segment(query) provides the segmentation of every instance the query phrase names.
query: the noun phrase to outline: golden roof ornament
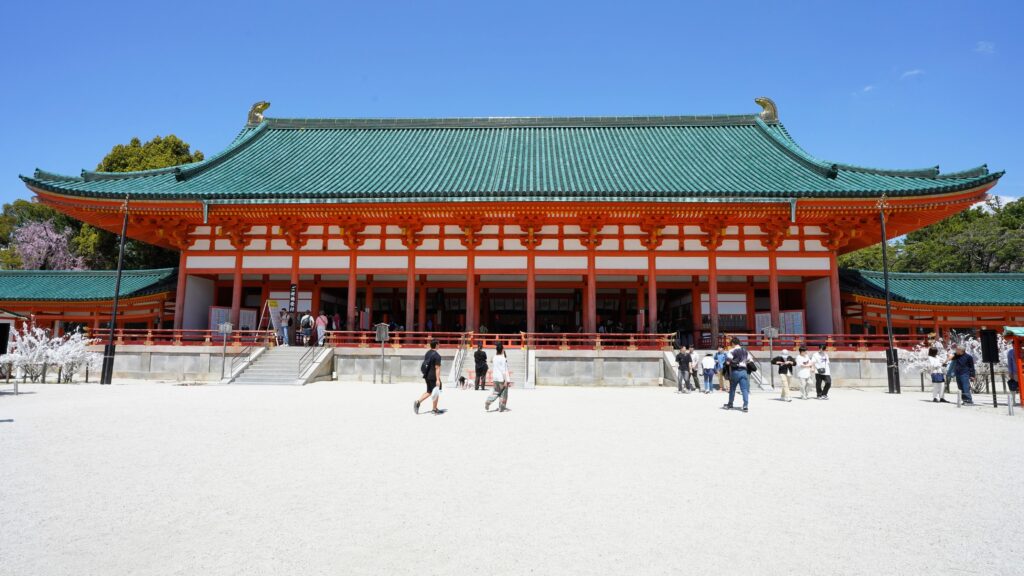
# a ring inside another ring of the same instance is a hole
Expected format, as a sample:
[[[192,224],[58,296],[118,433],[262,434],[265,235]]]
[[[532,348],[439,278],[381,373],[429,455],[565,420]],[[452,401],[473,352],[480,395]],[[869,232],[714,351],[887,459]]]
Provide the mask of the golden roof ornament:
[[[773,100],[767,97],[758,97],[753,100],[763,108],[759,115],[761,119],[765,122],[773,123],[778,122],[778,116],[777,107]]]
[[[270,102],[264,101],[260,101],[254,104],[253,104],[248,114],[248,124],[255,125],[262,123],[264,119],[263,112],[270,107]]]

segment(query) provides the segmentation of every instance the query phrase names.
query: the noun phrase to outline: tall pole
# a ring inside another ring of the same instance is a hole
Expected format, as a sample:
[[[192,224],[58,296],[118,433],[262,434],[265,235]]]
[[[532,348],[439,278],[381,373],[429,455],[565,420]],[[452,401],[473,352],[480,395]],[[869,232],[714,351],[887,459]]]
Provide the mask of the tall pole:
[[[878,200],[882,241],[882,258],[886,319],[886,325],[888,340],[888,348],[886,352],[888,386],[890,393],[900,394],[900,387],[898,368],[898,354],[895,347],[891,311],[891,300],[888,265],[887,244],[888,240],[886,228],[885,210],[888,206],[885,194]]]
[[[112,309],[108,344],[104,348],[104,354],[101,372],[101,384],[111,384],[114,360],[116,348],[115,340],[116,322],[118,312],[120,287],[123,269],[124,252],[129,212],[129,197],[126,196],[123,206],[124,213],[121,234],[119,244],[119,252]]]

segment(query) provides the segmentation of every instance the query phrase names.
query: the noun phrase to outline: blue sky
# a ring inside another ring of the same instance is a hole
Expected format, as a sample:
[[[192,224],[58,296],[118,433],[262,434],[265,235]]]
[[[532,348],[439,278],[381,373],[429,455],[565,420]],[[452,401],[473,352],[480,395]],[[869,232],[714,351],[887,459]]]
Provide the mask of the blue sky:
[[[1024,3],[1008,1],[846,2],[632,2],[215,2],[7,2],[0,10],[0,111],[0,202],[30,195],[16,177],[37,167],[72,174],[94,166],[114,144],[174,133],[209,155],[224,147],[242,127],[249,105],[263,99],[273,102],[268,117],[392,117],[750,113],[758,110],[752,98],[765,94],[778,102],[780,117],[794,137],[816,157],[893,169],[940,165],[945,172],[983,164],[1009,172],[994,192],[1003,196],[1024,196],[1022,37]]]

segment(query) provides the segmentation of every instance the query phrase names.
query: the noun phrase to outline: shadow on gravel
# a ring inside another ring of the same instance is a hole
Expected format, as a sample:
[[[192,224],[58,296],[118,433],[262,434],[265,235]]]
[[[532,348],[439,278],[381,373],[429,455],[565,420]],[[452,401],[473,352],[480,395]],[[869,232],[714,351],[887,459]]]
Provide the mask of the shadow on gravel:
[[[12,419],[0,419],[0,423],[12,423],[15,421]]]

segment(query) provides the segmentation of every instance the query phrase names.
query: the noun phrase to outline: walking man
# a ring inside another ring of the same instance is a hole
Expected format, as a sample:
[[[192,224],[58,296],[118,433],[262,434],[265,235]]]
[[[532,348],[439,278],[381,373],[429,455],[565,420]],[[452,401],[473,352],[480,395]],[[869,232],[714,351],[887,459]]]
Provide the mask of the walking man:
[[[685,345],[676,355],[676,360],[678,368],[677,383],[677,393],[689,393],[691,386],[691,366],[693,359]]]
[[[441,356],[436,350],[438,343],[436,339],[430,342],[430,350],[426,353],[421,366],[421,372],[426,384],[426,391],[419,399],[414,402],[414,412],[418,414],[421,403],[428,398],[432,397],[432,413],[436,415],[443,413],[438,408],[439,396],[441,385]]]
[[[971,389],[971,382],[976,377],[974,360],[972,356],[967,354],[963,345],[957,345],[951,364],[951,370],[956,380],[961,392],[963,403],[967,405],[973,405],[973,401]]]
[[[748,351],[741,346],[739,339],[734,337],[731,341],[732,348],[726,355],[729,368],[730,383],[728,403],[723,406],[726,409],[733,409],[736,388],[739,387],[741,391],[743,403],[742,410],[744,413],[748,412],[749,396],[749,384],[747,364],[749,357]]]
[[[493,393],[489,396],[485,402],[485,411],[489,411],[489,407],[493,401],[500,399],[498,412],[503,412],[507,411],[508,389],[511,383],[508,372],[508,363],[501,343],[496,344],[496,350],[493,362]]]
[[[311,336],[313,327],[315,322],[310,310],[307,310],[300,319],[299,327],[300,327],[302,338],[299,345],[312,346],[312,341]]]
[[[812,360],[807,354],[807,348],[801,345],[798,350],[798,354],[795,367],[797,380],[800,382],[801,398],[805,401],[809,395],[809,390],[813,364]]]
[[[483,348],[483,342],[479,340],[477,349],[474,355],[475,370],[474,385],[474,390],[485,390],[486,384],[486,377],[488,370],[487,359],[487,355]]]
[[[815,370],[815,386],[818,399],[828,400],[828,395],[831,385],[831,379],[830,360],[827,353],[827,346],[823,344],[819,347],[819,351],[814,353],[811,358],[812,363]]]
[[[781,401],[790,402],[789,391],[790,377],[796,364],[796,359],[790,355],[789,351],[784,349],[779,356],[774,357],[771,363],[777,366],[781,384]]]

